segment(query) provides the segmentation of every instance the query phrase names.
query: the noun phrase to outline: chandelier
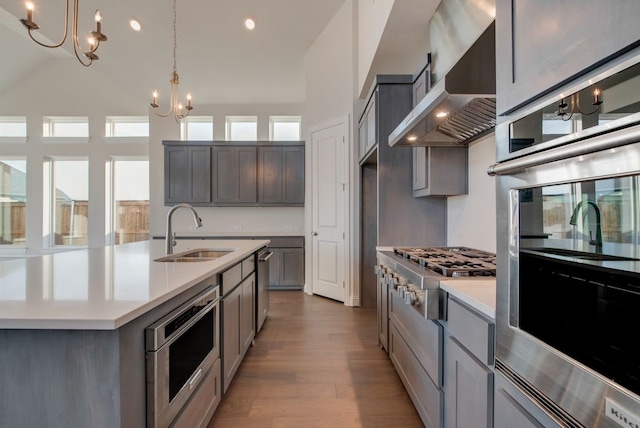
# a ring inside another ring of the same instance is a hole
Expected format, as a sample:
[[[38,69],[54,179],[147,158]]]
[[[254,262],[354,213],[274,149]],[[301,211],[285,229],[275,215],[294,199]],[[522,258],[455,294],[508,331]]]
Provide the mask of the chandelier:
[[[558,109],[556,113],[563,121],[570,121],[576,110],[583,115],[592,115],[599,111],[603,102],[601,98],[601,91],[596,87],[593,92],[593,102],[591,103],[595,108],[589,112],[584,111],[581,107],[580,98],[580,92],[570,95],[571,108],[568,112],[568,105],[563,97],[558,105]]]
[[[191,104],[191,94],[187,93],[187,102],[184,106],[179,100],[178,88],[179,82],[179,77],[177,71],[176,59],[177,43],[177,34],[176,25],[177,19],[176,4],[176,0],[173,0],[173,70],[170,82],[170,103],[168,111],[163,114],[157,112],[158,104],[158,92],[154,90],[153,94],[153,100],[150,105],[154,108],[154,112],[159,116],[166,117],[173,113],[176,121],[178,121],[188,116],[190,112],[193,108]]]
[[[83,49],[80,45],[77,31],[79,8],[79,0],[74,0],[74,4],[72,28],[72,35],[74,52],[79,62],[86,67],[92,65],[93,61],[100,59],[96,53],[101,42],[107,41],[107,37],[101,32],[101,25],[102,17],[98,9],[93,17],[96,23],[96,27],[95,31],[91,31],[87,39],[88,49]],[[34,38],[33,31],[40,29],[39,25],[33,20],[33,16],[35,7],[33,2],[29,1],[25,2],[27,13],[27,19],[20,19],[20,22],[27,28],[30,38],[39,45],[48,48],[57,48],[63,45],[67,39],[68,33],[69,4],[70,0],[66,0],[65,12],[64,31],[62,39],[59,43],[51,45],[42,42]]]

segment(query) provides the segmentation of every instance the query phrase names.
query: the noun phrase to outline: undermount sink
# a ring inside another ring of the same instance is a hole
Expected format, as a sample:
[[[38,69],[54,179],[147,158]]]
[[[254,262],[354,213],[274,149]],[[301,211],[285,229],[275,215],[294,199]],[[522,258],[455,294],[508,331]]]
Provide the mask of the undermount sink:
[[[559,248],[532,248],[527,250],[542,253],[556,255],[584,260],[599,261],[637,261],[640,259],[619,256],[607,254],[583,252]]]
[[[162,262],[202,262],[211,261],[235,251],[231,249],[197,249],[181,253],[170,255],[156,259],[153,261]]]

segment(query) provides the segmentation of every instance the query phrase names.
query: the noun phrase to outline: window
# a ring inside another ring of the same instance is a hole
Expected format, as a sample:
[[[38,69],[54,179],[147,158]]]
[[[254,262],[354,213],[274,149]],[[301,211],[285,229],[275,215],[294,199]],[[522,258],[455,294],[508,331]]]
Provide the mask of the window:
[[[111,207],[110,224],[108,224],[108,230],[112,231],[112,244],[119,244],[147,240],[149,236],[149,161],[145,159],[113,159],[111,163],[111,174],[112,180],[106,180],[112,187],[111,192],[106,193],[111,195],[111,202],[106,205]]]
[[[270,140],[277,141],[297,141],[301,140],[301,116],[270,116]]]
[[[107,137],[149,137],[149,122],[147,116],[106,116],[105,135]]]
[[[26,117],[18,116],[13,117],[0,117],[0,137],[27,137],[27,128]]]
[[[181,121],[181,140],[214,140],[213,116],[189,116]]]
[[[26,227],[26,160],[22,159],[0,159],[0,245],[25,245]]]
[[[43,121],[43,137],[89,137],[89,126],[87,117],[45,117]]]
[[[226,139],[236,141],[253,141],[257,140],[257,116],[226,116]]]
[[[88,181],[89,166],[87,159],[49,159],[45,166],[45,188],[49,189],[48,220],[49,227],[44,230],[51,235],[50,246],[84,246],[88,244],[88,217],[89,207],[88,194],[89,190]]]

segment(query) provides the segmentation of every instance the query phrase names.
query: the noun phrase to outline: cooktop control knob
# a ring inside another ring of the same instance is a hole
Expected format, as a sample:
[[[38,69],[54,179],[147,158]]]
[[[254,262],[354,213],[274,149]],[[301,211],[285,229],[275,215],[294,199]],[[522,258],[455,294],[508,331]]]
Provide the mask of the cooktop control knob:
[[[398,286],[397,289],[398,293],[398,297],[400,298],[404,298],[407,287],[405,286]]]
[[[416,292],[413,290],[409,290],[405,292],[404,297],[404,302],[409,305],[412,305],[413,303],[416,299]]]
[[[406,285],[406,278],[402,277],[403,276],[396,275],[393,279],[393,285],[396,286],[402,285]]]

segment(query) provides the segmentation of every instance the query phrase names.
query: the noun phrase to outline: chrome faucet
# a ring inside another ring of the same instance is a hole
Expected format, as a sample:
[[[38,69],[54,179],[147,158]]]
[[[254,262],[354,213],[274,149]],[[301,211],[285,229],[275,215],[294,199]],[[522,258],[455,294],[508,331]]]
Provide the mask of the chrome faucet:
[[[598,206],[594,201],[588,200],[581,200],[576,206],[570,219],[570,225],[575,226],[577,225],[577,217],[580,210],[583,206],[586,203],[594,208],[595,213],[596,217],[596,239],[594,240],[590,237],[589,244],[597,246],[595,247],[601,248],[603,244],[603,240],[601,224],[601,214],[600,210]]]
[[[202,221],[198,214],[192,206],[183,202],[172,207],[169,211],[167,215],[166,229],[165,246],[165,251],[167,256],[173,253],[173,248],[176,244],[175,235],[172,230],[172,216],[175,211],[179,208],[186,208],[190,209],[193,215],[194,220],[196,228],[202,227]]]

